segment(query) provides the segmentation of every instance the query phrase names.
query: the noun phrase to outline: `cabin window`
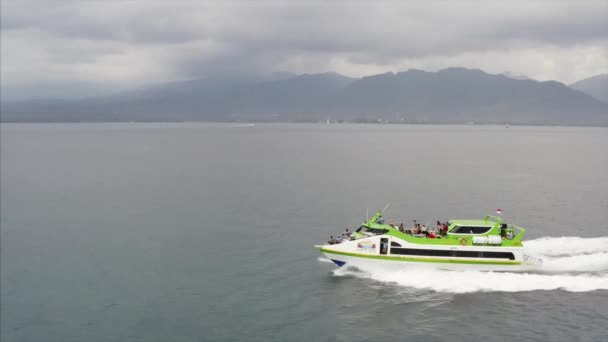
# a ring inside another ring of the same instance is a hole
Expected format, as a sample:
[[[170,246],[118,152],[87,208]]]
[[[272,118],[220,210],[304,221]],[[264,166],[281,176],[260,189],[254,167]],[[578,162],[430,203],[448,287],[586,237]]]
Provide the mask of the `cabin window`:
[[[420,249],[402,248],[391,248],[390,253],[394,255],[403,255],[426,256],[458,257],[473,258],[485,258],[504,259],[515,260],[514,254],[510,252],[474,251],[443,250]]]
[[[450,231],[450,233],[457,234],[484,234],[490,231],[492,227],[486,227],[466,226],[458,226]]]
[[[392,246],[390,247],[402,247],[402,245],[396,242],[392,241],[391,241],[390,245]]]

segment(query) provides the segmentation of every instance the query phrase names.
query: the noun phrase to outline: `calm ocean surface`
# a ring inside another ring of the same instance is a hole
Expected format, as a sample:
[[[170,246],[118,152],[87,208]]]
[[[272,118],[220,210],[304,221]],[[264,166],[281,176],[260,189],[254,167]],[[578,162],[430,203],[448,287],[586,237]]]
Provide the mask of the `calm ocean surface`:
[[[412,341],[605,341],[608,334],[608,128],[542,127],[268,124],[249,127],[227,124],[1,124],[1,341]],[[373,211],[383,207],[391,201],[387,216],[406,223],[482,217],[502,207],[505,220],[528,228],[529,249],[547,260],[547,272],[528,274],[428,271],[387,274],[349,270],[337,270],[312,247],[347,227],[356,228],[365,217],[366,207]]]

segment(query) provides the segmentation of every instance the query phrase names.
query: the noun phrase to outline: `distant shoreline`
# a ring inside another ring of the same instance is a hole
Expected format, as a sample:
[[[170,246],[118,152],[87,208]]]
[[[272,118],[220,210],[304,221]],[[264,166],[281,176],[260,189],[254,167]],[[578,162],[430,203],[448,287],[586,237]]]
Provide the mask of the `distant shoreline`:
[[[494,123],[490,122],[484,123],[440,122],[365,122],[347,121],[326,123],[321,121],[0,121],[0,125],[38,125],[42,124],[47,125],[62,124],[86,125],[97,124],[134,124],[138,125],[171,124],[216,124],[221,125],[248,128],[257,125],[289,124],[300,125],[334,126],[341,125],[397,126],[491,126],[508,128],[515,127],[565,127],[606,128],[608,125],[576,124],[538,123]]]

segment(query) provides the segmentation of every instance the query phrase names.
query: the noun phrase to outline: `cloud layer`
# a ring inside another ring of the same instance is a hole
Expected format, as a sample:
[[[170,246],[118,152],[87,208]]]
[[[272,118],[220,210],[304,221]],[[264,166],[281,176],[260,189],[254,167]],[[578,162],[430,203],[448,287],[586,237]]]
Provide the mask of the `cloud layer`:
[[[274,71],[307,72],[335,71],[354,76],[414,68],[434,70],[450,66],[474,67],[497,73],[509,72],[543,80],[554,79],[568,83],[608,70],[608,1],[476,1],[464,2],[420,1],[349,1],[243,2],[235,1],[62,1],[2,0],[1,5],[1,77],[3,90],[55,87],[68,89],[72,84],[89,84],[118,89],[168,81],[197,78],[216,73],[266,73]]]

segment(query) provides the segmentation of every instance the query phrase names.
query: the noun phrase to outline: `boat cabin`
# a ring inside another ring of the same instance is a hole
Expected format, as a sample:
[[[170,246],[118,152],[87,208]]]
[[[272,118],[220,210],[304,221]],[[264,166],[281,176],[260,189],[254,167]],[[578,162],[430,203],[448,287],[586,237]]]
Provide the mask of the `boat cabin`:
[[[428,239],[437,239],[436,243],[443,244],[478,245],[491,245],[498,246],[507,244],[510,245],[521,245],[521,240],[526,231],[523,228],[503,223],[502,218],[491,216],[487,216],[481,220],[452,220],[448,222],[447,231],[442,229],[438,231],[435,227],[431,227],[426,230],[417,227],[409,228],[404,228],[402,224],[398,226],[391,223],[385,223],[380,210],[376,215],[360,226],[355,232],[348,234],[334,243],[339,243],[343,240],[356,240],[381,235],[390,235],[414,243],[429,243]]]

